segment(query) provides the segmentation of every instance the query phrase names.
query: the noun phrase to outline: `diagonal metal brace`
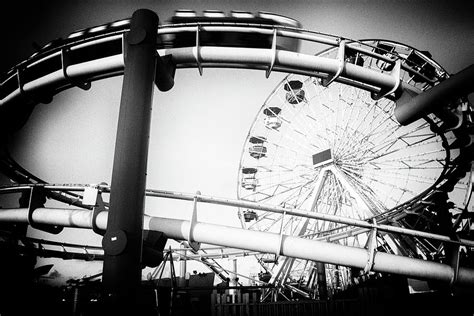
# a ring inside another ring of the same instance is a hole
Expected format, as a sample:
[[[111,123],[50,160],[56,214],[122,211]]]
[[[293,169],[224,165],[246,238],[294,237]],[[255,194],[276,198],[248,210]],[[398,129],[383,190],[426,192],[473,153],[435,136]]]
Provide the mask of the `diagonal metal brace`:
[[[155,77],[154,83],[160,91],[165,92],[171,90],[174,85],[174,78],[176,70],[176,66],[172,59],[172,55],[160,56],[157,52],[156,56]]]
[[[284,211],[282,215],[280,230],[279,237],[278,245],[277,246],[275,256],[275,261],[277,261],[280,255],[282,248],[283,232],[284,218],[285,220],[286,211]]]
[[[371,92],[371,96],[373,100],[378,100],[391,94],[396,92],[400,86],[401,82],[400,76],[401,72],[401,62],[398,58],[395,62],[395,63],[394,67],[390,73],[390,75],[393,79],[394,84],[393,87],[387,88],[383,88],[377,93]]]
[[[70,50],[67,48],[62,48],[61,51],[61,55],[62,71],[64,76],[71,84],[80,88],[83,90],[88,90],[91,88],[91,84],[89,81],[83,82],[70,78],[70,77],[67,73],[67,69],[71,63],[69,52]]]
[[[102,198],[102,195],[99,193],[97,196],[96,203],[93,209],[92,224],[92,228],[95,233],[101,235],[105,235],[106,230],[100,229],[97,225],[97,218],[98,214],[104,211],[106,211],[105,205]]]
[[[201,49],[200,42],[200,35],[201,27],[199,24],[196,28],[196,43],[195,47],[194,56],[196,60],[197,67],[200,75],[202,76],[203,72],[203,70],[201,62],[201,58],[200,49]]]
[[[277,50],[276,52],[277,36],[277,31],[278,30],[274,29],[273,33],[271,51],[271,59],[269,67],[266,71],[266,78],[269,78],[270,74],[273,69],[276,60],[276,56]]]
[[[364,268],[364,273],[367,274],[372,270],[374,263],[375,256],[377,244],[377,239],[376,241],[377,235],[376,220],[374,217],[373,221],[374,227],[371,231],[368,237],[367,245],[368,255],[368,260],[366,265]]]
[[[41,103],[48,104],[52,102],[53,98],[52,96],[42,95],[38,95],[34,93],[30,92],[26,92],[24,89],[24,73],[25,69],[18,67],[16,72],[16,76],[19,92],[20,90],[20,95],[22,96],[30,102],[37,103]]]
[[[327,87],[342,74],[343,71],[345,66],[345,43],[347,43],[343,40],[341,40],[339,44],[337,59],[339,63],[339,66],[336,72],[332,75],[328,75],[328,77],[326,78],[322,78],[321,82],[324,87]]]
[[[460,261],[460,245],[458,244],[454,244],[450,245],[445,245],[445,248],[448,247],[448,249],[445,249],[445,251],[449,249],[449,256],[450,264],[453,270],[453,276],[451,280],[450,281],[450,287],[452,287],[456,284],[458,277],[459,273]]]
[[[32,228],[47,232],[53,234],[58,234],[63,230],[63,226],[58,226],[46,224],[36,223],[33,219],[33,213],[35,209],[39,208],[44,207],[44,203],[46,202],[46,196],[44,188],[35,186],[32,186],[30,193],[28,211],[28,223]]]
[[[197,222],[197,208],[198,196],[202,194],[201,193],[200,191],[197,191],[195,197],[194,195],[193,204],[193,209],[190,222],[189,231],[188,230],[187,240],[191,248],[196,251],[200,249],[200,243],[195,241],[194,242],[193,232],[195,225]]]

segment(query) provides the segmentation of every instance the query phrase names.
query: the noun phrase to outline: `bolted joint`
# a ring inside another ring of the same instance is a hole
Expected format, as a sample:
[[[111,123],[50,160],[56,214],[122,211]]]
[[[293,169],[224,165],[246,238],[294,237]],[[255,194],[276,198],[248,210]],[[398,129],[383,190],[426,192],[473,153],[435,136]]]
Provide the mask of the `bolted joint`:
[[[131,45],[135,45],[143,42],[147,37],[147,30],[152,30],[156,32],[158,27],[159,19],[155,12],[151,10],[147,9],[139,9],[134,12],[132,16],[130,30],[131,38],[128,39],[128,43]],[[155,42],[155,38],[150,37],[150,42]]]
[[[34,221],[33,216],[34,211],[38,208],[42,208],[46,202],[46,193],[44,188],[32,186],[30,191],[28,195],[23,195],[20,199],[20,205],[24,204],[26,199],[28,199],[28,223],[32,228],[47,232],[53,234],[58,234],[64,229],[60,226],[38,223]]]
[[[106,232],[102,240],[102,245],[106,254],[108,255],[115,256],[122,254],[125,250],[127,246],[127,237],[126,233],[122,230],[114,230],[116,231]]]
[[[128,34],[127,39],[127,43],[131,45],[136,45],[140,44],[145,41],[147,33],[146,30],[140,27],[139,27],[132,29]]]

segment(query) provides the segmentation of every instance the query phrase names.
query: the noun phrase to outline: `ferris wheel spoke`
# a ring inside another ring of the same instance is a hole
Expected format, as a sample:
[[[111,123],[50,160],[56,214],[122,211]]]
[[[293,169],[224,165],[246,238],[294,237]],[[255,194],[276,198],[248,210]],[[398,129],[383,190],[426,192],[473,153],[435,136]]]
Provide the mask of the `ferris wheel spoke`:
[[[409,131],[406,131],[402,134],[396,134],[401,129],[398,127],[394,127],[390,130],[386,130],[383,134],[382,132],[376,133],[367,133],[367,138],[370,139],[370,138],[377,139],[383,139],[377,145],[375,141],[370,142],[374,145],[370,150],[374,153],[381,151],[387,151],[397,143],[400,141],[404,141],[404,137],[405,137],[419,130],[419,128],[416,128]],[[409,143],[405,141],[405,145],[409,145]],[[413,138],[417,136],[412,135]],[[421,142],[423,141],[418,141]]]
[[[257,191],[251,193],[242,197],[243,199],[258,202],[262,202],[273,199],[276,196],[284,196],[278,200],[282,200],[278,204],[284,204],[290,200],[293,196],[294,192],[300,190],[301,188],[300,182],[297,182],[292,179],[289,179],[293,181],[282,184],[273,184],[265,188],[266,189],[261,188]],[[306,185],[310,184],[306,180]]]
[[[428,128],[424,125],[422,128],[410,130],[408,133],[406,130],[398,129],[394,129],[390,135],[380,135],[388,140],[387,141],[383,141],[376,147],[385,148],[387,143],[391,143],[396,140],[399,141],[399,146],[405,145],[410,147],[415,145],[419,143],[426,143],[429,139],[433,139],[438,142],[441,141],[435,137],[437,135],[427,135],[426,132]]]
[[[346,180],[344,174],[334,167],[332,171],[345,188],[355,199],[361,208],[361,215],[365,213],[365,216],[371,216],[381,212],[376,205],[372,203],[368,203],[368,201],[363,198],[360,187],[353,186],[350,181]]]
[[[370,197],[373,201],[377,201],[379,205],[383,205],[377,199],[377,194],[373,191],[375,190],[381,193],[385,193],[386,197],[385,201],[390,200],[395,204],[399,202],[400,200],[406,193],[415,194],[415,192],[409,189],[402,186],[393,184],[388,182],[387,179],[381,181],[380,178],[374,178],[366,177],[370,182],[370,186],[367,184],[361,182],[358,177],[354,177],[354,174],[346,173],[352,180],[354,182],[361,188],[360,191],[363,191],[365,195],[370,195]],[[397,200],[393,193],[395,191],[400,191],[400,196]],[[387,204],[387,202],[384,203]]]
[[[285,110],[286,115],[291,115],[292,120],[287,120],[288,123],[293,123],[292,125],[297,126],[293,128],[292,127],[292,131],[297,134],[301,137],[305,138],[306,143],[307,135],[314,135],[317,131],[312,127],[314,126],[313,122],[309,121],[307,115],[302,113],[305,108],[302,104],[301,108],[296,111],[292,108],[286,112]],[[311,150],[311,145],[313,146],[320,147],[315,144],[309,144],[308,149]]]
[[[421,157],[423,156],[430,157],[430,155],[438,154],[438,156],[442,156],[443,152],[445,152],[445,148],[440,148],[433,150],[428,150],[429,147],[433,147],[432,145],[442,144],[439,142],[432,142],[425,144],[421,144],[419,143],[415,145],[402,148],[397,148],[390,151],[384,152],[377,155],[372,155],[371,157],[367,157],[368,161],[378,160],[387,156],[394,156],[398,153],[404,154],[394,159],[401,159],[399,158],[407,159],[411,159],[417,157]],[[432,161],[436,159],[431,158]],[[411,153],[415,151],[415,154]]]
[[[432,170],[439,171],[439,167],[433,167],[419,168],[398,167],[390,168],[386,167],[382,169],[379,167],[374,168],[370,168],[365,169],[362,176],[368,180],[378,180],[383,182],[400,181],[409,181],[409,183],[432,184],[436,179],[436,177],[432,176],[431,177],[422,175],[422,174],[411,175],[408,180],[408,175],[402,176],[399,171],[403,170],[407,172],[411,170],[421,170],[430,171]],[[359,170],[356,170],[349,168],[347,166],[342,169],[346,172],[352,175],[356,179],[361,177]]]

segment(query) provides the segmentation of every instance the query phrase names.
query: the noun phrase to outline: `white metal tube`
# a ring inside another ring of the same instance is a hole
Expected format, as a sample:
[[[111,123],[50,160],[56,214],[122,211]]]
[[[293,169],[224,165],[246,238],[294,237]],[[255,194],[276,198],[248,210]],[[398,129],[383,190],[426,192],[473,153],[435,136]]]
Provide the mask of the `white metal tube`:
[[[72,65],[65,70],[69,78],[65,78],[61,71],[57,71],[27,83],[23,87],[25,92],[33,92],[38,89],[57,83],[67,84],[69,79],[82,78],[86,80],[91,80],[97,76],[107,75],[111,76],[122,72],[124,67],[123,55],[121,54]],[[214,64],[225,64],[229,67],[245,64],[257,66],[269,66],[273,57],[271,49],[264,49],[229,47],[199,47],[199,55],[201,63]],[[330,58],[316,56],[281,50],[276,51],[275,68],[292,69],[295,73],[299,71],[316,72],[331,74],[335,73],[339,66],[338,60]],[[394,87],[396,83],[394,78],[388,74],[378,72],[374,70],[346,63],[341,79],[348,78],[365,84],[383,89]],[[160,50],[160,55],[172,54],[174,62],[178,68],[184,65],[192,65],[196,63],[195,51],[197,47],[185,47]],[[0,107],[18,96],[19,91],[15,91],[0,101]]]
[[[72,78],[77,77],[86,76],[91,77],[96,75],[100,75],[106,73],[112,73],[124,70],[124,63],[123,54],[107,57],[98,59],[82,63],[69,66],[66,71],[68,76]]]
[[[200,57],[202,63],[246,63],[252,65],[256,64],[261,65],[270,65],[272,56],[270,49],[264,49],[229,47],[200,47]],[[314,71],[331,74],[335,73],[339,67],[339,62],[335,59],[286,51],[278,50],[276,54],[275,67],[279,66],[291,69]],[[395,82],[392,76],[373,70],[350,64],[346,64],[343,75],[350,79],[361,81],[367,84],[385,88],[392,88]],[[194,47],[188,47],[184,48],[176,48],[164,50],[166,54],[173,54],[173,59],[178,64],[195,63]]]
[[[69,78],[87,78],[84,80],[89,80],[95,76],[102,75],[106,73],[122,72],[124,68],[123,55],[122,54],[90,61],[79,64],[69,66],[66,70],[67,78],[64,75],[62,70],[58,70],[39,78],[24,84],[23,89],[26,93],[35,91],[52,85],[61,84],[66,84],[69,82]],[[0,106],[8,102],[13,98],[21,95],[21,91],[18,90],[8,96],[3,100],[0,101]]]
[[[375,224],[369,221],[316,212],[310,212],[297,209],[287,209],[280,207],[271,206],[254,202],[240,200],[236,200],[185,193],[157,190],[147,190],[146,195],[152,197],[160,197],[174,199],[191,201],[195,199],[199,202],[230,206],[240,207],[276,213],[315,219],[334,222],[362,228],[362,229],[346,231],[341,233],[325,237],[319,237],[318,240],[332,241],[336,241],[349,235],[354,236],[375,228],[381,231],[437,240],[445,242],[473,247],[474,241],[466,239],[453,240],[448,236],[394,226],[381,224]],[[83,191],[85,186],[48,185],[40,185],[46,189],[62,191]],[[24,185],[22,186],[15,186],[1,189],[2,192],[14,192],[32,187]]]
[[[281,239],[281,255],[298,258],[360,268],[364,268],[367,262],[368,254],[366,249],[283,235]],[[280,234],[247,230],[239,228],[196,222],[193,228],[193,235],[196,241],[228,247],[251,250],[266,253],[272,252],[280,241]],[[445,264],[400,256],[376,251],[374,261],[373,271],[400,274],[415,278],[437,280],[447,282],[451,282],[455,276],[453,268]],[[58,209],[38,208],[33,213],[33,220],[39,223],[82,228],[92,228],[92,212],[87,210]],[[184,240],[189,231],[190,222],[183,220],[144,216],[144,229],[164,232],[168,237],[173,239]],[[20,209],[3,209],[0,213],[0,222],[27,222],[28,216],[28,208]],[[456,283],[460,285],[474,287],[474,269],[460,267]],[[104,229],[107,225],[107,210],[98,214],[97,219],[97,227]]]
[[[66,80],[62,70],[60,70],[62,69],[55,71],[48,74],[44,76],[26,83],[23,86],[23,90],[26,92],[35,91],[33,90],[37,89],[50,85],[54,85],[55,83],[59,83],[62,81]]]
[[[208,203],[246,208],[282,214],[285,213],[289,215],[328,221],[369,229],[377,228],[378,230],[393,233],[397,233],[424,238],[428,238],[456,244],[461,244],[469,246],[474,246],[474,241],[466,239],[462,239],[456,241],[447,236],[421,231],[394,226],[380,224],[376,224],[363,220],[322,213],[305,211],[298,209],[286,209],[282,207],[271,206],[250,201],[236,200],[214,197],[176,192],[151,190],[147,190],[147,196],[151,196],[190,201],[197,197],[198,202]],[[353,231],[355,236],[359,232]],[[360,231],[361,234],[366,231]]]
[[[425,115],[440,109],[440,108],[457,99],[468,95],[474,91],[472,83],[474,79],[474,64],[467,67],[453,76],[414,98],[410,98],[406,100],[400,99],[394,110],[394,115],[398,122],[403,125],[407,125],[419,119]]]

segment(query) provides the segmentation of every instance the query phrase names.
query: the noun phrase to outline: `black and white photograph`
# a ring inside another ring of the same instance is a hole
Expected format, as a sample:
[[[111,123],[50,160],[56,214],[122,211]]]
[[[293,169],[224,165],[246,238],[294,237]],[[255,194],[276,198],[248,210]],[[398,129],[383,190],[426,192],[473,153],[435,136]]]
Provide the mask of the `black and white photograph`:
[[[0,80],[0,316],[21,315],[271,316],[474,315],[474,1],[438,0],[264,0],[120,0],[2,1]]]

